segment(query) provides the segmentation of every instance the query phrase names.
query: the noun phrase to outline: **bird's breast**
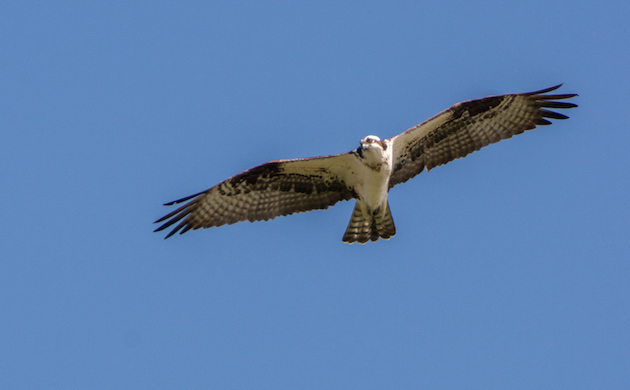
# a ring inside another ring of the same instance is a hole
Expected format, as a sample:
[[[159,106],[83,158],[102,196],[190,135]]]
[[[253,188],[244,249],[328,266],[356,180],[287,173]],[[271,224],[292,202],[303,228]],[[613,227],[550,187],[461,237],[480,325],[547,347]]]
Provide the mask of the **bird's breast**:
[[[383,162],[380,167],[380,169],[374,169],[374,167],[363,164],[357,173],[357,181],[355,186],[355,190],[359,198],[363,200],[367,204],[370,209],[375,210],[387,200],[388,187],[391,168],[389,162]]]

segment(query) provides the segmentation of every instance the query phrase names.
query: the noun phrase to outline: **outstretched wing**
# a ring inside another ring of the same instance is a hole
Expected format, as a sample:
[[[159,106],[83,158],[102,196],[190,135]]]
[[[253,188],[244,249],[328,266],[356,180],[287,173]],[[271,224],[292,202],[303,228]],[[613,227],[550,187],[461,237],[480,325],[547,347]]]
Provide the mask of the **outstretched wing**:
[[[576,107],[576,104],[556,101],[571,98],[578,95],[574,94],[543,95],[560,87],[560,85],[535,92],[494,96],[458,103],[424,122],[392,138],[394,162],[389,187],[402,183],[420,173],[424,169],[430,170],[434,167],[465,156],[490,144],[534,128],[538,125],[548,125],[552,123],[544,118],[567,119],[567,116],[545,109],[550,108],[562,109]]]
[[[155,223],[165,222],[154,231],[160,231],[178,223],[168,234],[166,239],[180,230],[180,235],[191,229],[205,228],[244,221],[268,220],[280,216],[317,209],[324,209],[342,200],[348,200],[355,197],[350,172],[356,158],[352,152],[342,154],[300,159],[271,161],[240,173],[203,192],[165,204],[170,205],[190,201],[179,208],[159,219]]]

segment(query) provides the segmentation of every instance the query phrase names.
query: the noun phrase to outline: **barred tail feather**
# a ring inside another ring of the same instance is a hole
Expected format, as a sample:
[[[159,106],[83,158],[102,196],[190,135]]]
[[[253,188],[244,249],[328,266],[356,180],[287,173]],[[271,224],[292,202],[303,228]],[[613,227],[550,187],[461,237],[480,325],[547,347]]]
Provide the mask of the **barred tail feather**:
[[[375,216],[376,223],[376,227],[378,231],[378,235],[382,238],[387,240],[392,237],[396,234],[396,230],[395,226],[390,210],[389,204],[386,202],[386,209],[384,214]],[[375,241],[375,239],[372,240]]]
[[[384,213],[377,212],[375,213],[364,213],[362,201],[357,201],[354,208],[351,219],[342,240],[343,242],[350,243],[358,242],[364,245],[368,240],[375,241],[381,238],[388,239],[395,235],[396,230],[388,203],[386,205],[386,209]]]
[[[370,236],[371,226],[371,221],[365,220],[361,206],[361,201],[357,200],[349,223],[345,233],[342,240],[343,242],[350,243],[359,242],[363,244],[367,242]]]

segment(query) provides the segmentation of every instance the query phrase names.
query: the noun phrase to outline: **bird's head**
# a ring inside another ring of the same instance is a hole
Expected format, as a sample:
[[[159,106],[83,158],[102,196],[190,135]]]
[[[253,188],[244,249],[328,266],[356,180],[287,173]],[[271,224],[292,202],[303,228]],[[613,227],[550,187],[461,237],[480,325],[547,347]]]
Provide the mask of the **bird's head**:
[[[364,150],[375,148],[379,149],[384,150],[385,148],[383,141],[378,137],[373,135],[371,135],[364,137],[360,142],[360,147],[363,151]]]
[[[386,152],[388,145],[386,141],[382,141],[379,137],[372,135],[365,137],[361,140],[360,145],[357,151],[360,156],[364,159],[370,164],[380,164],[386,156],[387,152]]]

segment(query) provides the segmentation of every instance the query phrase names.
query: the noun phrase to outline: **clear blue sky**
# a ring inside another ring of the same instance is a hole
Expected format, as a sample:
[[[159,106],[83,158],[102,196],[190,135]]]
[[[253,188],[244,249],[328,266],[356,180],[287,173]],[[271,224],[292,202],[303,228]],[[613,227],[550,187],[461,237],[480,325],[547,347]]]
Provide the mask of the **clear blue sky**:
[[[630,4],[626,1],[530,1],[525,2],[469,1],[256,2],[252,1],[146,2],[55,2],[5,1],[0,8],[0,213],[0,382],[8,389],[630,389],[630,127],[627,104],[630,99]],[[201,191],[238,172],[268,160],[347,152],[368,134],[389,138],[459,101],[491,95],[540,89],[563,82],[564,93],[580,93],[569,119],[523,134],[421,175],[390,192],[390,203],[399,233],[389,241],[350,246],[340,242],[354,203],[346,201],[327,210],[192,232],[165,241],[152,222],[170,210],[163,203]]]

